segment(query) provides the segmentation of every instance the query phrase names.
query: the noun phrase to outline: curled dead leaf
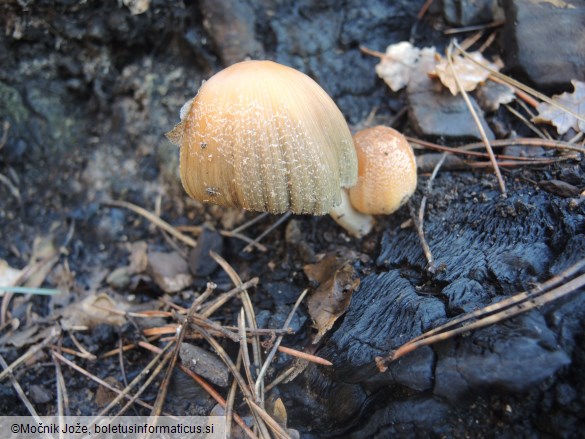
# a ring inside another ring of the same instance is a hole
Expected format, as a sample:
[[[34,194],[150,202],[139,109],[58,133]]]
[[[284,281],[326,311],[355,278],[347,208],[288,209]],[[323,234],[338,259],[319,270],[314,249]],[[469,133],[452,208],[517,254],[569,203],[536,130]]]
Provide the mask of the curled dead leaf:
[[[405,87],[409,83],[423,52],[427,55],[430,50],[434,56],[435,48],[426,48],[420,49],[415,47],[409,42],[406,41],[388,46],[385,53],[381,57],[381,61],[375,68],[377,75],[386,82],[387,85],[395,92]]]
[[[540,114],[533,119],[534,122],[547,123],[554,125],[560,135],[565,134],[568,130],[572,128],[576,131],[585,132],[585,121],[578,119],[573,115],[555,105],[544,102],[538,105],[537,110]],[[552,97],[552,101],[562,105],[572,110],[583,117],[585,117],[585,82],[571,80],[575,90],[571,93],[566,92],[560,95],[556,95]]]
[[[345,313],[350,303],[353,292],[357,289],[360,283],[360,279],[352,266],[348,264],[335,271],[332,277],[323,282],[320,286],[311,296],[308,301],[308,311],[313,320],[318,331],[312,344],[318,343],[325,333],[331,329],[337,319]]]
[[[81,301],[73,304],[63,310],[62,313],[61,326],[66,330],[85,330],[90,329],[99,324],[103,323],[111,325],[122,326],[125,322],[125,318],[118,313],[113,312],[110,310],[120,310],[126,307],[118,305],[108,295],[103,294],[93,294]]]
[[[16,269],[8,265],[8,263],[4,260],[0,259],[0,286],[7,287],[14,286],[16,282],[22,274],[22,270]],[[0,292],[0,296],[4,293]]]
[[[473,91],[480,84],[486,81],[490,74],[490,71],[470,60],[460,55],[453,57],[453,68],[457,76],[462,87],[466,91]],[[429,72],[430,77],[438,77],[443,84],[448,88],[453,95],[457,95],[460,92],[452,70],[447,59],[437,55],[438,61],[433,71]],[[480,52],[472,52],[468,54],[474,60],[485,65],[494,70],[499,71],[501,67],[497,64],[487,61]]]

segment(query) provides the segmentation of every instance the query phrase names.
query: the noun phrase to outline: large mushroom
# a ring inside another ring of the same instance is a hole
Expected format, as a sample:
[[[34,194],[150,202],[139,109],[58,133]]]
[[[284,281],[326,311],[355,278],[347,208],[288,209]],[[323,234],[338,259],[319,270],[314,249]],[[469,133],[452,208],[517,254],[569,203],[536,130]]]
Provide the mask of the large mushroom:
[[[371,214],[390,213],[398,208],[416,187],[416,168],[412,151],[402,136],[390,127],[375,127],[357,134],[355,146],[345,119],[333,101],[315,81],[297,70],[269,61],[245,61],[228,67],[203,84],[194,98],[186,103],[181,110],[181,122],[167,135],[172,142],[180,145],[180,172],[182,184],[189,195],[199,201],[263,212],[323,215],[327,213],[353,236],[360,237],[368,233],[374,224]],[[344,189],[356,185],[348,193]]]
[[[181,122],[168,136],[171,141],[180,145],[180,172],[182,184],[189,195],[200,201],[258,211],[322,215],[341,203],[342,189],[354,185],[357,178],[357,160],[352,138],[344,117],[333,101],[319,85],[305,74],[291,68],[269,61],[245,61],[229,67],[215,75],[201,86],[196,96],[184,106],[181,112]]]

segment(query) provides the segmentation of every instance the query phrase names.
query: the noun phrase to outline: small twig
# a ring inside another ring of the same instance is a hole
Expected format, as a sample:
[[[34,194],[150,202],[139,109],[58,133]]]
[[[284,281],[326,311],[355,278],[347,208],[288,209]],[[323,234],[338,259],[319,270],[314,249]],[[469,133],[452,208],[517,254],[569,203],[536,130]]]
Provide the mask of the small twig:
[[[326,366],[333,366],[333,363],[321,357],[316,356],[305,352],[299,351],[288,347],[278,346],[278,351],[285,354],[299,358],[318,364]]]
[[[461,43],[461,47],[467,49],[474,45],[484,34],[484,30],[480,30],[471,36],[467,38],[463,41]]]
[[[539,104],[539,102],[527,93],[519,89],[505,80],[500,79],[492,74],[487,78],[494,82],[505,85],[511,88],[515,94],[518,98],[534,108],[536,108]]]
[[[246,400],[246,401],[251,407],[253,412],[259,415],[266,423],[271,429],[276,436],[276,437],[286,439],[291,439],[291,436],[271,417],[268,414],[264,409],[257,405],[254,401]]]
[[[362,53],[372,56],[382,59],[386,57],[388,56],[385,53],[373,50],[368,48],[364,46],[360,46],[359,48]]]
[[[255,393],[254,382],[251,372],[251,366],[248,348],[248,346],[245,335],[246,326],[245,325],[245,312],[243,308],[241,308],[240,313],[238,317],[238,321],[240,337],[240,352],[238,358],[242,360],[245,376],[248,381],[248,385],[254,395],[256,401],[260,401],[259,395]]]
[[[502,193],[502,196],[507,197],[506,187],[500,171],[489,140],[481,122],[471,102],[467,93],[463,88],[453,64],[453,60],[452,49],[454,45],[453,39],[448,47],[446,55],[452,74],[461,94],[464,99],[480,133],[480,135],[488,153]]]
[[[578,158],[575,156],[567,156],[563,157],[559,157],[555,158],[525,161],[512,160],[506,161],[498,161],[499,168],[510,167],[524,166],[531,165],[538,166],[547,165],[560,162],[571,159]],[[472,162],[464,161],[467,165],[473,168],[494,168],[490,162]]]
[[[0,292],[8,292],[24,294],[35,295],[45,295],[49,296],[56,295],[60,295],[61,291],[57,289],[43,288],[20,287],[12,286],[0,286]]]
[[[221,345],[204,329],[193,324],[195,330],[199,332],[211,346],[226,365],[231,372],[238,384],[246,400],[249,405],[253,403],[255,399],[251,389],[247,385],[244,379],[234,364]],[[262,431],[266,429],[265,425],[256,418],[258,426],[262,432],[262,436],[267,437],[267,431]]]
[[[245,252],[250,252],[255,245],[257,244],[265,237],[284,222],[291,216],[292,216],[292,212],[288,211],[279,218],[275,223],[270,226],[249,244],[242,250]]]
[[[546,148],[568,151],[573,151],[581,153],[585,153],[585,148],[580,146],[574,145],[570,143],[557,140],[552,140],[532,138],[518,138],[514,139],[502,139],[491,141],[493,147],[516,145],[538,147],[538,146]],[[466,148],[472,149],[479,148],[484,145],[480,142],[474,142],[476,143],[471,143],[464,146]]]
[[[74,333],[68,332],[69,336],[71,340],[79,350],[80,351],[78,355],[79,356],[84,359],[91,361],[95,361],[98,357],[86,350],[83,346],[76,338],[73,334]]]
[[[168,367],[159,389],[160,389],[155,402],[153,412],[152,410],[151,416],[156,417],[160,416],[166,397],[168,386],[178,358],[181,346],[187,332],[186,328],[191,322],[197,306],[196,302],[194,300],[185,319],[185,324],[181,325],[177,337],[177,341]]]
[[[9,190],[11,194],[18,202],[21,205],[22,201],[19,189],[4,175],[0,173],[0,182],[4,184]]]
[[[486,49],[490,47],[494,41],[497,35],[497,33],[496,32],[492,32],[487,38],[485,42],[482,44],[478,50],[481,53],[483,53]]]
[[[5,361],[2,355],[0,355],[0,364],[9,377],[13,387],[31,415],[39,423],[40,419],[34,407],[30,401],[27,397],[24,391],[14,376],[11,370],[8,365]]]
[[[259,279],[258,277],[255,277],[225,293],[221,294],[218,298],[204,306],[199,314],[204,317],[209,317],[218,309],[229,300],[236,295],[250,288],[257,286]]]
[[[57,395],[58,414],[60,418],[63,416],[70,416],[69,407],[69,401],[67,389],[60,364],[51,352],[51,355],[55,368],[56,379]]]
[[[289,376],[293,375],[296,371],[296,367],[292,366],[277,376],[270,384],[266,385],[265,390],[265,392],[268,392],[277,385],[286,380]]]
[[[255,224],[263,219],[269,215],[269,213],[265,212],[258,215],[252,219],[239,226],[234,229],[231,230],[231,233],[239,233]]]
[[[411,217],[416,229],[427,262],[426,269],[430,274],[435,273],[436,269],[434,265],[434,258],[425,236],[424,231],[424,214],[428,197],[432,190],[432,184],[437,175],[439,170],[445,161],[448,153],[444,152],[435,166],[431,175],[427,183],[426,189],[421,201],[418,216],[415,213],[414,206],[409,200],[408,205]]]
[[[559,286],[563,282],[585,268],[585,258],[560,274],[537,286],[528,291],[519,293],[509,298],[495,304],[487,306],[479,310],[464,314],[407,342],[386,357],[376,357],[376,363],[381,372],[385,371],[389,364],[404,355],[415,350],[420,347],[439,342],[471,330],[487,326],[539,307],[558,299],[585,285],[585,273]],[[463,325],[462,324],[472,319],[479,319],[474,322]]]
[[[198,375],[182,364],[179,364],[180,370],[190,377],[200,385],[221,407],[226,408],[226,402],[220,394],[208,383]],[[257,436],[253,433],[240,416],[234,414],[234,418],[238,424],[251,439],[257,439]],[[158,353],[161,349],[148,343],[143,342],[139,342],[140,346],[152,352]]]
[[[415,210],[415,206],[410,199],[407,203],[411,219],[414,224],[425,258],[427,262],[425,269],[428,272],[432,274],[435,272],[434,259],[433,255],[424,233],[423,226],[420,222]],[[424,207],[421,201],[421,208]]]
[[[257,329],[246,328],[246,334],[249,335],[269,336],[284,335],[291,335],[295,333],[293,329],[289,327],[289,328],[278,329],[266,328],[255,328]],[[225,325],[227,326],[223,326],[226,330],[237,331],[239,328],[231,326]]]
[[[264,374],[265,375],[269,366],[270,365],[283,338],[282,334],[276,340],[270,352],[267,356],[260,372],[256,381],[255,386],[258,390],[263,383]],[[302,302],[308,291],[306,288],[299,296],[287,318],[282,328],[287,328],[292,320],[296,311]]]
[[[120,371],[122,375],[123,382],[125,387],[128,387],[128,380],[124,359],[124,347],[122,338],[120,333],[119,332],[118,341],[118,362],[120,366]]]
[[[472,149],[482,148],[486,146],[482,143],[472,144],[473,148],[468,145],[457,147],[449,147],[437,144],[432,142],[414,138],[412,137],[406,136],[407,140],[411,143],[430,149],[461,155],[465,155],[474,157],[489,158],[487,153],[472,151]],[[499,154],[495,154],[495,157],[499,160],[509,159],[510,160],[523,161],[532,162],[536,160],[541,160],[546,161],[549,159],[534,157],[536,158],[526,157],[521,157]],[[506,139],[510,145],[514,142],[510,139]],[[500,146],[493,143],[498,141],[492,141],[492,146]]]
[[[527,127],[537,135],[542,138],[547,138],[540,130],[525,117],[519,112],[507,104],[504,104],[504,107],[511,113],[524,123]]]
[[[223,236],[227,237],[236,238],[248,243],[249,246],[253,246],[257,249],[262,252],[267,252],[267,247],[252,239],[240,233],[235,232],[231,231],[220,231],[219,233]]]
[[[164,230],[176,238],[182,241],[189,246],[196,247],[196,241],[180,232],[171,225],[157,216],[145,209],[141,207],[125,201],[117,200],[112,200],[108,201],[102,202],[103,205],[125,208],[134,212],[142,216],[160,228]]]
[[[210,250],[210,255],[222,268],[228,275],[236,287],[243,286],[241,278],[226,260],[216,253]],[[245,312],[246,312],[247,326],[253,329],[257,329],[257,324],[253,305],[246,289],[242,289],[241,297]],[[252,347],[255,370],[257,374],[260,367],[261,361],[261,354],[260,341],[258,336],[253,336],[253,342]]]
[[[295,333],[291,328],[283,329],[278,329],[260,328],[254,329],[246,328],[246,334],[249,336],[271,336],[275,337],[278,335],[291,335]],[[204,326],[207,326],[210,332],[215,337],[226,337],[234,341],[239,341],[239,339],[235,340],[238,327],[220,325],[221,329],[217,330],[214,329],[205,323],[200,323]],[[169,324],[161,327],[149,328],[143,329],[143,334],[147,336],[171,334],[175,334],[180,324]],[[110,356],[117,353],[118,349],[115,349],[102,355],[100,358],[105,358],[106,356]],[[187,334],[186,339],[201,338],[195,334]],[[127,345],[123,347],[124,351],[132,349],[136,346],[134,345]],[[75,355],[80,355],[75,351],[71,350],[71,352],[66,352]],[[199,316],[193,320],[204,322],[204,320],[199,320]],[[219,325],[214,322],[213,321],[214,325]]]
[[[168,362],[172,359],[173,353],[171,352],[164,356],[158,365],[154,369],[150,375],[140,387],[136,392],[116,414],[116,417],[121,416],[131,407],[139,396],[151,385],[154,380],[160,373],[164,368]],[[157,361],[158,363],[158,357],[151,362],[153,368]],[[151,368],[145,368],[147,374]],[[115,404],[110,404],[111,406],[108,410],[112,408]],[[166,346],[169,346],[173,343],[170,343]],[[104,409],[101,413],[105,413]]]
[[[118,394],[122,392],[105,381],[90,373],[54,350],[53,349],[52,353],[56,356],[59,361],[65,364],[87,377],[99,384]],[[148,409],[153,410],[153,406],[137,398],[136,403]],[[132,397],[125,395],[126,400]]]
[[[432,4],[433,2],[433,0],[426,0],[425,2],[419,11],[417,15],[417,20],[421,20],[424,16]]]
[[[507,84],[519,89],[526,93],[552,105],[570,114],[578,120],[585,122],[585,115],[578,114],[577,112],[537,91],[516,80],[493,69],[481,62],[476,60],[472,57],[464,50],[460,48],[456,41],[452,41],[452,44],[460,50],[462,55],[477,65],[478,65],[490,72],[492,76],[497,78],[503,81]]]
[[[443,35],[451,35],[461,33],[471,32],[489,29],[499,27],[505,24],[505,20],[500,20],[485,24],[474,25],[456,28],[448,28],[443,31]]]
[[[147,366],[143,368],[139,374],[128,384],[124,388],[105,408],[103,408],[97,416],[99,417],[104,416],[119,402],[128,395],[131,390],[147,375],[148,375],[155,366],[160,360],[163,355],[173,344],[175,340],[173,340],[163,347],[148,364]],[[138,397],[140,393],[137,393],[133,398],[128,401],[128,403],[133,403],[134,399]],[[153,374],[152,376],[154,377],[159,374]],[[165,361],[163,359],[162,365]]]
[[[247,243],[254,244],[256,248],[265,253],[267,249],[264,245],[257,243],[255,245],[252,239],[240,233],[233,231],[220,230],[218,231],[222,236],[226,237],[239,239]],[[201,226],[183,225],[181,226],[177,226],[176,229],[182,232],[188,232],[197,235],[201,234],[203,227]],[[253,221],[257,220],[255,218]]]
[[[61,332],[60,328],[58,326],[54,326],[52,329],[50,334],[41,342],[33,346],[24,354],[4,369],[0,374],[0,382],[9,374],[10,374],[20,365],[26,361],[48,345],[53,343],[56,338],[60,336]]]
[[[235,342],[239,342],[240,338],[237,333],[232,332],[221,325],[197,314],[194,314],[187,320],[189,325],[193,322],[201,326],[203,326],[216,331],[222,334],[223,336],[228,338]]]
[[[225,411],[226,425],[225,438],[231,438],[231,434],[233,413],[233,408],[235,400],[237,389],[237,383],[234,378],[230,387],[227,398]],[[241,366],[242,360],[242,350],[240,350],[236,362],[236,367],[239,371]]]

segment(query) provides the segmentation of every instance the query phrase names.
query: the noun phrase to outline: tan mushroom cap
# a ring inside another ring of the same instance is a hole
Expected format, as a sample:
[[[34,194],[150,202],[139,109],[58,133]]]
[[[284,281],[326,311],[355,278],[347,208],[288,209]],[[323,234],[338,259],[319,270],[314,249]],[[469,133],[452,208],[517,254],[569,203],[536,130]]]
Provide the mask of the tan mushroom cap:
[[[416,161],[412,149],[403,135],[392,128],[381,126],[378,126],[359,131],[354,137],[355,146],[358,157],[358,183],[349,190],[351,204],[357,210],[366,214],[389,214],[401,207],[416,190],[417,178]]]
[[[305,74],[291,68],[269,61],[246,61],[231,66],[220,72],[204,83],[190,105],[183,109],[182,124],[171,135],[180,142],[180,173],[183,186],[190,196],[200,201],[251,210],[278,213],[289,211],[296,213],[324,214],[340,202],[341,187],[353,186],[357,177],[357,160],[351,135],[344,117],[333,101],[319,85]]]

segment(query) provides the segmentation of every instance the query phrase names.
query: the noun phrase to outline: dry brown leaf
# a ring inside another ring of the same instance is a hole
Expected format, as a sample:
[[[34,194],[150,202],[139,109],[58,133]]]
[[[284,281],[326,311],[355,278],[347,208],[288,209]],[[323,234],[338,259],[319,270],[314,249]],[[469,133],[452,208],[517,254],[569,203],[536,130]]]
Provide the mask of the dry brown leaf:
[[[308,301],[308,311],[313,320],[318,331],[312,344],[316,344],[333,325],[338,318],[345,313],[350,303],[352,294],[356,290],[360,283],[359,278],[351,265],[347,264],[335,272],[333,276],[323,283],[311,296]]]
[[[150,0],[123,0],[123,4],[129,9],[132,15],[139,15],[145,13],[150,7]]]
[[[277,398],[273,405],[272,416],[284,429],[287,425],[287,418],[288,420],[286,408],[281,398]]]
[[[115,303],[114,300],[105,294],[92,294],[80,302],[75,303],[64,309],[62,313],[63,317],[61,321],[61,326],[66,330],[83,330],[90,329],[97,325],[102,323],[120,326],[125,323],[125,318],[121,315],[108,310],[124,310],[125,307]]]
[[[419,61],[422,54],[430,51],[434,54],[435,48],[426,48],[420,49],[413,46],[408,42],[401,42],[387,47],[386,51],[380,62],[375,68],[377,75],[386,82],[389,87],[395,92],[403,88],[409,83],[415,67]]]
[[[533,119],[534,122],[540,122],[549,123],[555,126],[559,134],[562,135],[572,128],[578,131],[585,132],[585,122],[577,119],[575,116],[553,105],[543,102],[538,105],[537,109],[540,114]],[[571,82],[574,87],[573,93],[566,92],[560,95],[556,95],[552,97],[553,101],[562,105],[585,117],[585,82],[573,80]]]
[[[473,91],[478,85],[486,80],[490,74],[488,70],[476,64],[472,61],[460,55],[453,57],[453,67],[461,85],[465,91]],[[439,56],[439,61],[436,65],[434,70],[428,73],[432,77],[438,77],[443,84],[448,88],[453,95],[457,95],[459,90],[452,71],[447,59]],[[486,65],[492,69],[498,71],[500,70],[500,66],[494,63],[487,61],[480,52],[472,52],[468,55],[476,61]]]
[[[0,286],[4,287],[15,286],[15,283],[22,273],[22,271],[11,267],[8,264],[5,260],[0,260]],[[0,291],[0,296],[2,294]]]
[[[340,247],[338,251],[325,254],[317,263],[305,265],[303,268],[304,274],[308,277],[310,281],[321,284],[334,276],[335,272],[341,268],[346,264],[355,260],[358,256],[356,252],[347,248]]]

